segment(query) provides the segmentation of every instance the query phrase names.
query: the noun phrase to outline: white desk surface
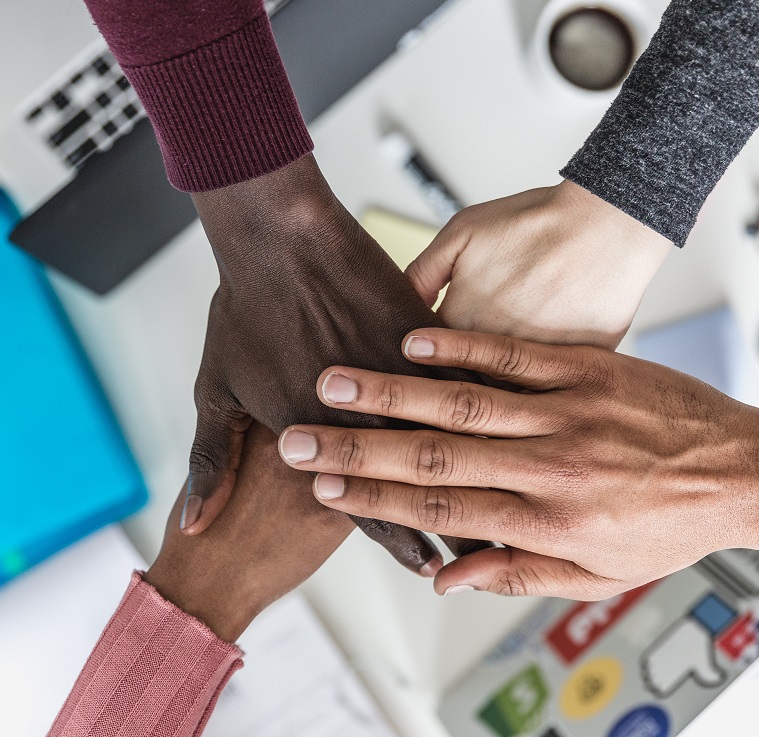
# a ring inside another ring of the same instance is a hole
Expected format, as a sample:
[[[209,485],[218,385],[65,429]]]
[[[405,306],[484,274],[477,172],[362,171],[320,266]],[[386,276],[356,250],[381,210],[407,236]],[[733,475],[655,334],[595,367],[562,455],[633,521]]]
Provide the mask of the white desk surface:
[[[557,172],[601,116],[610,98],[570,94],[546,83],[524,59],[524,45],[511,11],[518,0],[462,0],[452,5],[420,42],[388,61],[311,126],[318,160],[337,194],[357,217],[371,205],[429,222],[433,215],[412,185],[383,156],[377,144],[388,126],[397,124],[422,143],[425,155],[468,204],[559,181]],[[194,426],[192,388],[200,358],[208,302],[217,282],[215,265],[201,229],[197,223],[106,298],[97,298],[60,276],[54,282],[112,401],[151,490],[151,505],[125,525],[129,534],[148,561],[156,554],[170,505],[183,479]],[[434,706],[444,689],[462,675],[532,604],[470,593],[442,601],[428,583],[401,571],[382,550],[355,534],[305,587],[308,596],[403,736],[428,737],[446,734],[434,715]],[[742,281],[759,272],[759,259],[740,238],[741,227],[757,202],[752,201],[750,156],[736,163],[708,205],[686,251],[672,254],[648,291],[632,331],[732,300],[746,329],[754,331],[759,311]],[[640,0],[653,14],[667,4],[662,0]],[[14,61],[31,46],[15,42]],[[30,15],[25,30],[35,31]],[[27,7],[51,0],[29,0]]]

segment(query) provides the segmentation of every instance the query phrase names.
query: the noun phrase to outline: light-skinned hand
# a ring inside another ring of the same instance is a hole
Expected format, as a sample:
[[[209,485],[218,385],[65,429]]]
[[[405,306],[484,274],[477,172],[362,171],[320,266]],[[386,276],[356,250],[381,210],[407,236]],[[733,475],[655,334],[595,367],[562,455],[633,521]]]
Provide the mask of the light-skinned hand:
[[[670,241],[613,206],[566,179],[556,186],[536,189],[463,209],[445,226],[431,244],[405,271],[426,303],[433,306],[442,287],[449,285],[438,312],[448,327],[497,333],[548,343],[591,344],[615,349],[629,328],[645,289],[672,247]]]
[[[383,374],[337,366],[324,371],[317,384],[319,398],[332,406],[424,423],[440,430],[397,431],[294,426],[280,436],[280,453],[287,462],[290,444],[307,433],[319,448],[312,460],[290,465],[317,473],[314,492],[324,505],[341,511],[391,521],[435,533],[496,540],[508,547],[481,551],[448,564],[435,577],[436,592],[459,591],[461,586],[510,595],[545,595],[587,600],[607,598],[680,569],[717,550],[732,547],[759,547],[759,410],[731,399],[702,382],[668,368],[595,347],[545,345],[502,336],[423,328],[404,338],[404,353],[417,364],[463,367],[524,388],[521,393],[471,384]]]

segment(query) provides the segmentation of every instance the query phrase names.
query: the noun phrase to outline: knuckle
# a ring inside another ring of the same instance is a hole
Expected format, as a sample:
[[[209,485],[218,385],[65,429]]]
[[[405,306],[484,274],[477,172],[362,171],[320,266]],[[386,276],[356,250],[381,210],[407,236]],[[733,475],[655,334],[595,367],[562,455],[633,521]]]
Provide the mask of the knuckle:
[[[210,404],[210,399],[213,393],[211,390],[209,382],[200,376],[194,384],[194,399],[197,410],[203,409]]]
[[[465,514],[463,501],[460,496],[455,490],[444,487],[430,487],[420,492],[417,514],[421,528],[430,531],[443,531],[460,527],[464,519]]]
[[[587,487],[590,480],[590,473],[585,462],[578,458],[565,457],[559,462],[551,462],[544,470],[543,476],[551,488],[558,489],[566,493],[578,492]]]
[[[455,213],[450,219],[445,227],[448,232],[456,233],[460,233],[468,228],[469,222],[471,215],[471,205],[469,208],[465,208]]]
[[[573,522],[570,511],[558,504],[546,502],[538,503],[536,502],[516,509],[510,504],[503,510],[496,509],[496,512],[489,521],[500,536],[499,539],[508,540],[513,534],[515,530],[520,530],[534,540],[550,540],[553,545],[558,546],[566,544],[571,537]]]
[[[381,509],[383,500],[383,484],[379,480],[373,479],[369,479],[365,481],[366,507],[368,511],[375,511]]]
[[[189,459],[189,466],[191,474],[212,474],[218,472],[223,464],[218,454],[211,452],[206,446],[202,445],[196,441],[192,446]]]
[[[357,525],[363,532],[373,540],[381,542],[391,540],[395,537],[396,529],[396,525],[386,521],[369,518],[353,518]]]
[[[424,485],[433,482],[446,481],[453,476],[455,463],[453,445],[439,433],[432,433],[420,432],[410,446],[411,462],[411,467],[419,484]]]
[[[478,431],[487,425],[492,416],[493,410],[492,401],[488,396],[481,393],[472,385],[461,382],[452,391],[445,410],[451,428],[458,432]]]
[[[499,595],[513,597],[519,597],[528,595],[528,587],[524,576],[519,570],[507,568],[499,570],[494,576],[489,588],[493,592]]]
[[[389,377],[382,380],[377,390],[376,399],[377,406],[386,414],[391,414],[398,411],[402,405],[403,395],[403,388],[401,382],[395,379]]]
[[[236,401],[230,395],[224,384],[199,377],[194,384],[194,398],[196,409],[200,412],[212,412],[227,419],[235,419],[239,414],[241,409]]]
[[[334,447],[334,463],[336,467],[346,474],[354,473],[360,471],[363,462],[364,452],[363,445],[358,434],[351,431],[346,431],[339,434]]]
[[[491,361],[493,369],[493,377],[501,379],[518,379],[523,374],[529,370],[529,354],[525,352],[519,342],[509,338],[503,338],[499,343],[493,354]]]
[[[472,339],[465,335],[457,339],[454,349],[454,358],[456,365],[460,365],[464,366],[469,365],[476,350]]]

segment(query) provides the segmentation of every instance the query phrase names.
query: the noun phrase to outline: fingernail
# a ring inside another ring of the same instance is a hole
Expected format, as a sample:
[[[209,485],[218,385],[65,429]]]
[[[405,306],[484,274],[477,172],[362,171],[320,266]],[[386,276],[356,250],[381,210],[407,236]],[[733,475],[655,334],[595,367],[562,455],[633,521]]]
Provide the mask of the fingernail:
[[[345,488],[345,477],[338,475],[322,473],[316,476],[313,483],[315,495],[322,500],[333,500],[343,496]]]
[[[428,358],[434,356],[435,351],[435,347],[431,340],[419,336],[411,336],[407,341],[404,350],[405,354],[410,358]]]
[[[436,556],[434,557],[418,570],[421,576],[429,578],[434,578],[439,570],[443,567],[443,563],[442,559]]]
[[[445,596],[454,595],[466,592],[475,590],[473,586],[463,584],[461,585],[456,585],[448,587],[445,591],[443,595]]]
[[[316,438],[312,435],[303,431],[293,430],[289,430],[285,432],[280,441],[280,451],[285,460],[291,463],[295,463],[313,460],[317,453],[318,448]]]
[[[357,397],[358,389],[356,382],[349,378],[336,372],[331,372],[325,379],[322,386],[322,392],[325,400],[333,404],[340,403],[350,403],[355,401]]]
[[[203,502],[202,498],[195,494],[188,495],[183,508],[180,524],[180,529],[183,530],[195,523],[199,518],[202,510]]]

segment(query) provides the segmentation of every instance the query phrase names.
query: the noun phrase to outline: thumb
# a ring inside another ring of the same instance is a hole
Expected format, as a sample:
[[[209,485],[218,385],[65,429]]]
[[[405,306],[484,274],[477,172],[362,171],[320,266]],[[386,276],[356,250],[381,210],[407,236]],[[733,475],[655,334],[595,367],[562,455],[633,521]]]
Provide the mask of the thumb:
[[[442,568],[435,578],[434,586],[437,593],[443,595],[468,589],[453,589],[462,586],[507,596],[548,596],[584,600],[598,600],[608,598],[619,593],[623,588],[620,582],[598,576],[570,561],[554,558],[515,548],[507,547],[481,550],[455,560]]]
[[[181,532],[190,535],[196,535],[207,529],[225,506],[233,490],[240,462],[246,432],[252,423],[252,419],[243,411],[234,397],[226,390],[217,390],[211,393],[203,389],[203,384],[199,378],[195,394],[198,416],[195,436],[190,454],[187,494],[180,521]]]
[[[715,687],[723,683],[727,675],[717,664],[715,656],[715,649],[712,639],[711,633],[707,631],[699,624],[691,623],[700,628],[703,634],[700,642],[692,643],[693,647],[689,648],[691,660],[691,672],[695,681],[704,688]]]
[[[468,244],[469,237],[460,225],[460,216],[456,215],[438,234],[427,248],[407,267],[405,273],[418,293],[429,307],[433,306],[437,300],[439,292],[450,282],[456,261]]]

